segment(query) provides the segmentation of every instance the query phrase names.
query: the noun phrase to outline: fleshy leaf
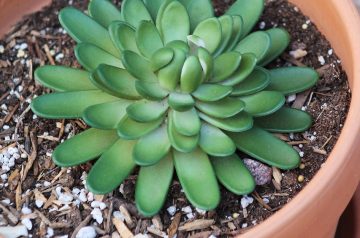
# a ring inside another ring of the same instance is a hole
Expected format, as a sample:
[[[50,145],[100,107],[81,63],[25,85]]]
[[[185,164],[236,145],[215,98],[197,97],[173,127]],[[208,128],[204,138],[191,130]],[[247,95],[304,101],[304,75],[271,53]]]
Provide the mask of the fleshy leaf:
[[[174,151],[174,161],[176,172],[186,196],[190,203],[196,207],[205,210],[210,210],[215,208],[218,204],[220,200],[220,193],[218,184],[212,166],[206,153],[204,153],[201,149],[197,149],[189,153],[185,153]]]
[[[186,153],[193,151],[196,147],[198,143],[199,139],[199,134],[194,136],[185,136],[179,133],[176,129],[173,122],[173,118],[172,111],[171,111],[168,118],[168,135],[172,146],[178,151],[180,151]]]
[[[139,80],[135,82],[136,89],[140,95],[142,95],[145,99],[154,100],[158,101],[164,99],[169,93],[169,92],[161,88],[158,82],[154,82],[140,81]]]
[[[100,130],[92,128],[85,131],[67,140],[63,143],[56,147],[52,155],[54,163],[59,166],[64,167],[69,167],[78,165],[89,161],[96,158],[106,151],[110,147],[117,141],[118,137],[115,130]]]
[[[94,105],[86,108],[82,116],[82,117],[87,124],[92,127],[102,129],[116,129],[118,124],[122,118],[126,115],[126,107],[132,103],[133,101],[126,100],[122,99],[118,99],[119,101],[112,102],[108,103]]]
[[[231,155],[236,152],[235,151],[236,149],[235,145],[229,137],[223,132],[219,129],[218,128],[206,123],[202,123],[199,144],[200,148],[208,154],[214,156],[227,156]]]
[[[87,70],[91,72],[92,71],[96,69],[100,64],[105,64],[110,65],[121,68],[125,68],[124,67],[120,59],[115,57],[114,56],[99,48],[94,45],[86,43],[78,43],[75,49],[75,55],[80,64]]]
[[[230,53],[225,53],[216,58],[214,62],[214,73],[213,78],[210,79],[210,82],[220,82],[226,79],[230,76],[239,68],[241,61],[242,57],[240,53],[236,52],[228,52]]]
[[[173,49],[172,49],[168,47],[164,47],[166,48],[162,48],[154,53],[152,56],[150,61],[152,70],[155,72],[167,66],[173,59],[175,54]]]
[[[203,78],[203,74],[202,67],[198,58],[194,56],[189,56],[185,61],[181,72],[180,83],[181,90],[186,93],[191,93],[196,90],[201,83]]]
[[[253,177],[240,158],[235,154],[225,157],[212,157],[210,158],[214,168],[217,177],[221,184],[222,184],[230,191],[235,194],[239,195],[243,195],[251,193],[255,188],[255,182]]]
[[[267,164],[284,170],[296,168],[300,161],[300,157],[297,151],[287,144],[266,131],[259,128],[253,127],[253,128],[244,132],[240,133],[227,133],[233,140],[239,150]]]
[[[142,0],[124,0],[122,3],[121,12],[123,19],[135,28],[138,28],[142,20],[151,21],[152,21],[151,15],[150,14],[147,9]]]
[[[139,52],[136,42],[136,33],[134,28],[125,22],[119,21],[115,21],[109,26],[109,30],[110,36],[115,45],[119,50],[123,51],[128,50],[132,51],[136,53],[140,53]]]
[[[127,107],[127,113],[130,118],[136,121],[141,122],[149,122],[157,120],[162,117],[168,108],[168,105],[166,101],[159,102],[155,101],[152,101],[142,100],[140,101],[134,102],[134,103]]]
[[[264,0],[237,0],[229,9],[225,14],[232,15],[238,15],[242,16],[244,23],[243,36],[247,35],[252,29],[258,20],[261,15],[264,8]]]
[[[188,44],[183,41],[179,40],[175,40],[175,41],[170,42],[166,44],[166,46],[171,48],[175,50],[180,50],[187,54],[189,52],[190,48]]]
[[[315,85],[319,78],[318,73],[314,70],[310,68],[304,67],[286,67],[270,70],[270,85],[265,90],[273,90],[278,91],[286,95],[298,93],[310,88]]]
[[[164,118],[160,118],[157,120],[145,123],[138,122],[133,120],[129,117],[128,116],[124,116],[118,125],[117,131],[119,136],[124,139],[129,140],[134,140],[146,135],[160,126]]]
[[[175,89],[177,87],[180,80],[182,70],[184,63],[186,59],[186,53],[183,51],[178,49],[174,49],[175,54],[173,59],[172,62],[165,67],[158,71],[158,80],[161,86],[166,89],[171,91]]]
[[[271,47],[271,39],[268,33],[264,31],[258,31],[250,34],[240,41],[234,50],[239,52],[243,54],[246,53],[251,53],[255,54],[256,58],[257,58],[258,64],[266,57]]]
[[[212,125],[219,128],[227,131],[236,132],[240,132],[248,130],[253,127],[253,120],[251,116],[247,113],[246,112],[243,112],[239,113],[233,117],[223,119],[215,118],[214,118],[202,113],[199,113],[200,118]]]
[[[241,101],[245,102],[245,111],[252,115],[254,117],[265,116],[273,113],[280,109],[284,104],[285,102],[285,98],[281,93],[274,91],[260,91],[262,92],[248,96],[241,97]]]
[[[192,108],[195,104],[195,102],[191,95],[187,94],[177,93],[178,92],[175,92],[171,93],[168,99],[168,103],[171,108],[177,111],[186,111]]]
[[[171,146],[168,136],[167,131],[166,125],[164,125],[146,135],[139,139],[134,148],[133,153],[133,159],[138,165],[143,166],[149,166],[153,165],[157,163],[167,155],[170,150]]]
[[[201,126],[201,124],[197,111],[193,108],[189,110],[184,112],[175,111],[174,110],[172,114],[173,124],[177,132],[183,135],[188,136],[194,136],[198,134],[200,130]]]
[[[156,18],[159,10],[164,1],[165,0],[143,0],[143,1],[146,6],[146,7],[151,15],[153,20],[156,21]]]
[[[96,194],[106,194],[111,192],[114,190],[128,177],[135,167],[135,164],[132,158],[132,152],[135,141],[126,140],[118,139],[118,141],[105,152],[102,155],[96,162],[91,169],[88,175],[86,180],[88,189],[92,192]]]
[[[105,87],[107,91],[112,92],[109,93],[122,98],[131,99],[137,99],[141,98],[136,89],[135,86],[136,79],[125,70],[112,66],[101,64],[96,70],[93,75],[94,79],[98,81],[101,85]]]
[[[52,119],[57,119],[61,118],[68,119],[78,118],[82,116],[83,113],[86,108],[93,105],[100,104],[108,102],[113,102],[118,100],[118,98],[102,92],[98,90],[93,90],[89,91],[66,92],[60,93],[54,93],[40,96],[34,99],[31,104],[32,111],[36,114],[42,117]]]
[[[204,73],[204,81],[208,81],[210,78],[212,74],[214,66],[213,58],[209,52],[204,48],[198,48],[198,57]]]
[[[273,28],[266,31],[269,35],[271,40],[271,46],[265,58],[258,64],[262,65],[266,65],[281,55],[288,46],[290,41],[290,37],[288,32],[284,29],[280,28]]]
[[[59,15],[59,19],[61,24],[72,38],[79,43],[82,42],[93,44],[111,54],[117,57],[120,57],[120,53],[115,47],[111,40],[106,28],[103,27],[98,23],[90,17],[86,15],[82,12],[74,8],[70,7],[66,7],[60,11]]]
[[[232,87],[220,85],[218,84],[201,84],[196,91],[191,94],[196,98],[196,99],[207,102],[211,102],[220,100],[231,94],[232,90]]]
[[[160,26],[161,30],[160,31],[162,34],[164,42],[167,43],[175,40],[179,40],[186,41],[186,37],[190,32],[190,21],[189,16],[184,6],[180,2],[174,1],[167,6],[162,14],[162,18],[160,20]]]
[[[232,30],[231,37],[227,46],[226,49],[228,51],[232,50],[237,44],[241,38],[243,31],[244,24],[243,19],[241,16],[234,15],[232,16],[233,20],[233,26]]]
[[[199,24],[195,29],[193,33],[193,35],[195,35],[201,38],[205,41],[206,48],[210,53],[214,53],[221,43],[222,38],[222,34],[221,25],[218,19],[214,17],[215,18],[209,18]]]
[[[36,69],[34,74],[37,81],[43,85],[49,88],[59,92],[72,91],[81,91],[92,90],[97,89],[92,83],[89,79],[89,72],[83,70],[61,66],[46,65]]]
[[[242,54],[242,57],[240,66],[233,75],[232,75],[227,79],[224,81],[220,82],[220,84],[228,86],[233,86],[237,84],[246,79],[246,77],[250,75],[253,71],[256,65],[257,61],[256,56],[252,53],[244,53],[246,54]]]
[[[158,213],[162,207],[166,199],[169,188],[172,180],[174,169],[173,160],[170,152],[169,155],[156,164],[152,166],[142,167],[140,168],[139,175],[136,181],[135,196],[136,206],[140,213],[147,217],[150,217]]]
[[[138,48],[142,55],[149,59],[150,59],[155,52],[160,49],[164,46],[160,35],[156,27],[152,22],[146,21],[142,21],[136,31],[136,41]]]
[[[270,76],[269,72],[265,69],[258,67],[259,68],[255,68],[255,69],[245,80],[234,86],[233,91],[231,95],[234,96],[241,96],[253,94],[262,90],[268,86],[270,82]]]
[[[196,103],[196,107],[201,111],[204,113],[208,114],[210,116],[218,118],[228,118],[233,116],[244,110],[245,106],[244,102],[236,98],[228,98],[230,97],[213,102],[207,102],[197,101]]]
[[[123,51],[122,54],[122,61],[128,72],[138,79],[146,81],[156,81],[157,79],[151,68],[151,66],[149,62],[141,56],[131,51]]]
[[[232,35],[233,27],[233,17],[229,15],[224,15],[218,18],[221,25],[222,37],[221,42],[219,46],[216,50],[215,55],[220,55],[225,49],[229,43]]]
[[[270,132],[283,133],[302,132],[306,130],[311,126],[312,122],[312,117],[307,113],[296,109],[284,107],[272,114],[267,116],[261,117],[255,119],[255,124],[260,127]]]
[[[113,21],[122,20],[121,18],[121,14],[117,7],[113,5],[110,1],[98,0],[91,0],[88,6],[89,15],[90,14],[92,18],[93,18],[104,27],[107,28]]]
[[[198,24],[205,20],[214,16],[214,10],[210,0],[196,0],[194,1],[190,1],[190,2],[187,6],[187,11],[190,17],[191,32],[195,29]]]

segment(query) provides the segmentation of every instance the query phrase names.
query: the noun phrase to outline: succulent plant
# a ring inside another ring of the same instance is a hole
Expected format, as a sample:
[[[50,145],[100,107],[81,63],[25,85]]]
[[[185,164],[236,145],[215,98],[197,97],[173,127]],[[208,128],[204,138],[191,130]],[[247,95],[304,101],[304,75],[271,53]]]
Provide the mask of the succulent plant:
[[[120,11],[108,0],[92,0],[89,5],[89,16],[73,8],[64,8],[59,15],[61,24],[78,44],[75,49],[76,58],[84,69],[77,69],[60,66],[46,66],[36,69],[35,76],[38,81],[56,92],[34,98],[31,110],[41,117],[53,119],[65,119],[82,118],[91,128],[60,144],[53,153],[53,160],[57,165],[66,167],[81,164],[98,158],[87,177],[87,187],[94,193],[105,194],[114,190],[138,165],[140,168],[136,183],[135,199],[139,211],[146,216],[156,214],[162,207],[172,180],[174,169],[188,200],[196,207],[207,210],[216,208],[220,200],[219,182],[231,192],[239,195],[251,193],[255,186],[254,179],[236,153],[236,149],[264,163],[283,169],[296,168],[299,163],[299,155],[292,147],[273,136],[271,132],[287,133],[304,131],[312,125],[312,118],[305,112],[285,106],[285,96],[303,91],[313,86],[318,81],[318,75],[312,68],[288,67],[268,70],[263,67],[278,57],[289,45],[289,34],[283,29],[277,28],[249,33],[263,11],[263,0],[237,0],[224,15],[218,18],[214,16],[214,10],[210,0],[124,0]]]

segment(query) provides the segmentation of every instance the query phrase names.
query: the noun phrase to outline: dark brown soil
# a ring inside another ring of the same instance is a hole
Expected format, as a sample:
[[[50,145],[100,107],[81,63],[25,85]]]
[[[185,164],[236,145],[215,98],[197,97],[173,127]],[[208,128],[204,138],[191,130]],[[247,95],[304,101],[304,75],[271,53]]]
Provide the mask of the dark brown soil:
[[[85,129],[85,124],[80,120],[46,120],[38,118],[29,111],[29,102],[34,96],[50,92],[35,83],[32,74],[37,66],[51,63],[76,67],[80,67],[73,54],[74,41],[64,33],[58,22],[57,11],[71,2],[82,10],[86,8],[88,1],[79,1],[57,0],[50,7],[23,20],[0,43],[6,49],[0,55],[0,154],[15,146],[25,158],[19,158],[9,172],[2,170],[0,161],[0,175],[9,177],[0,181],[0,203],[10,211],[0,211],[0,227],[8,224],[12,226],[17,225],[8,217],[13,215],[19,219],[29,218],[33,226],[30,232],[34,237],[44,237],[52,232],[47,229],[52,227],[55,235],[71,235],[80,224],[93,210],[91,199],[75,204],[75,199],[66,207],[55,194],[56,187],[61,187],[64,194],[71,194],[74,188],[84,189],[82,174],[90,169],[92,163],[64,170],[55,166],[50,159],[51,153],[59,142]],[[335,53],[331,51],[331,46],[311,22],[295,7],[284,0],[270,1],[266,3],[265,12],[256,27],[266,29],[275,26],[283,27],[289,31],[292,39],[291,44],[282,57],[269,67],[274,67],[286,65],[304,65],[316,68],[322,77],[316,87],[309,91],[298,95],[292,105],[307,111],[314,117],[314,125],[310,130],[302,134],[289,135],[277,135],[282,139],[294,145],[302,156],[302,169],[283,171],[281,184],[274,182],[265,186],[257,187],[255,192],[249,196],[257,199],[244,210],[240,203],[242,198],[222,189],[222,201],[217,209],[204,214],[191,206],[186,199],[178,182],[173,182],[164,208],[156,219],[160,220],[163,226],[158,226],[154,220],[139,217],[134,206],[134,186],[136,179],[136,173],[124,182],[120,189],[106,196],[96,196],[95,200],[104,202],[107,207],[101,212],[104,220],[100,225],[92,219],[82,226],[94,226],[99,237],[109,235],[117,230],[110,219],[113,211],[119,211],[119,206],[123,205],[130,213],[133,224],[125,223],[134,234],[145,233],[156,237],[150,225],[155,224],[155,229],[163,231],[163,235],[177,231],[176,221],[180,220],[180,226],[198,219],[213,220],[214,225],[191,232],[178,231],[178,237],[185,237],[189,235],[200,237],[236,235],[245,231],[273,214],[293,198],[310,180],[322,166],[337,140],[346,117],[351,96],[346,76]],[[216,14],[220,16],[232,1],[215,0]],[[306,50],[307,56],[297,59],[291,58],[289,51]],[[41,193],[49,204],[37,208],[35,201],[41,199]],[[176,215],[172,217],[166,209],[176,205]],[[21,211],[21,207],[30,207],[31,213],[25,216]],[[26,42],[25,56],[21,56],[22,52],[17,47]],[[56,199],[50,204],[52,197]]]

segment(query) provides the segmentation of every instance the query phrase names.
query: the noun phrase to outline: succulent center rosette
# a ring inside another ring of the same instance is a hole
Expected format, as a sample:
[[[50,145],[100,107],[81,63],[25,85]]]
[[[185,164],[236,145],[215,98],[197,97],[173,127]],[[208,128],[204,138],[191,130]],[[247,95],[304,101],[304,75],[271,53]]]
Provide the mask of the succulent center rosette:
[[[233,193],[240,195],[252,192],[255,186],[254,179],[236,153],[237,149],[269,165],[284,169],[296,168],[300,161],[298,153],[290,146],[273,136],[270,132],[298,132],[306,130],[313,122],[307,113],[285,106],[285,96],[303,91],[313,86],[318,79],[317,73],[311,68],[290,67],[268,70],[263,67],[276,58],[287,48],[289,41],[288,33],[284,29],[276,28],[265,31],[258,31],[248,34],[258,19],[263,9],[263,0],[238,0],[221,18],[214,17],[214,10],[209,0],[124,0],[120,11],[107,0],[92,0],[89,5],[89,16],[73,8],[65,8],[60,13],[60,22],[78,44],[75,49],[76,58],[85,70],[58,66],[45,66],[37,69],[35,74],[37,81],[57,92],[35,98],[32,103],[32,110],[40,116],[47,118],[82,118],[91,128],[60,144],[53,153],[54,162],[61,167],[74,166],[98,158],[87,177],[87,185],[90,191],[99,194],[106,194],[115,189],[137,166],[141,166],[136,184],[135,198],[139,211],[148,216],[156,214],[162,207],[175,170],[188,200],[196,207],[207,210],[215,208],[220,200],[218,181]]]

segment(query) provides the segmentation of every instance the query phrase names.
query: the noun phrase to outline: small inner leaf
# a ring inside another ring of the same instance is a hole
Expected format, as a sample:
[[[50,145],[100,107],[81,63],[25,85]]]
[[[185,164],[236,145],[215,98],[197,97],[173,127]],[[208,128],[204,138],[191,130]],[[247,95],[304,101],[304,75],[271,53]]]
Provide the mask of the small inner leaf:
[[[196,98],[196,99],[207,102],[212,102],[220,100],[231,94],[232,90],[232,87],[215,84],[201,84],[196,91],[191,94]]]
[[[244,24],[243,19],[241,16],[234,15],[232,16],[233,20],[233,26],[232,30],[231,37],[228,44],[226,48],[226,51],[231,51],[237,44],[241,38],[243,31]]]
[[[162,117],[168,108],[168,104],[165,101],[161,102],[142,100],[134,103],[129,106],[128,106],[126,110],[129,117],[134,120],[140,122],[149,122],[157,120]]]
[[[176,130],[178,132],[183,135],[188,136],[194,136],[198,134],[200,130],[201,124],[198,114],[194,108],[191,109],[185,112],[173,111],[172,115],[173,117],[173,123]]]
[[[195,105],[195,101],[192,97],[191,95],[182,93],[172,92],[169,97],[168,99],[168,103],[171,108],[177,111],[186,111],[190,109]]]
[[[234,96],[243,96],[253,94],[262,90],[268,86],[270,82],[270,75],[268,71],[266,69],[258,67],[259,68],[255,68],[255,69],[245,80],[234,86],[233,91],[231,95]]]
[[[256,57],[258,62],[261,62],[266,56],[270,49],[271,45],[271,39],[268,33],[264,31],[258,31],[252,33],[239,42],[237,46],[236,46],[234,50],[239,52],[243,54],[246,53],[251,53],[255,54]]]
[[[169,64],[170,64],[173,59],[175,54],[173,49],[166,47],[164,48],[162,48],[154,53],[151,57],[151,67],[154,72],[156,72],[161,69],[165,67]]]
[[[169,92],[160,87],[159,83],[158,82],[154,82],[142,81],[137,80],[135,84],[136,89],[138,93],[146,99],[151,100],[159,101],[165,98],[169,93]]]
[[[131,51],[123,51],[122,54],[122,61],[124,65],[128,71],[130,73],[135,77],[141,80],[148,81],[156,81],[157,79],[156,75],[154,74],[148,61],[139,55]]]
[[[200,63],[198,58],[195,56],[189,56],[185,61],[181,72],[180,85],[182,91],[186,93],[191,93],[196,90],[201,83],[203,78],[203,74],[202,67]]]
[[[199,113],[200,118],[212,125],[219,128],[227,131],[236,132],[240,132],[248,130],[253,127],[253,120],[251,116],[247,113],[246,112],[243,112],[239,113],[233,117],[223,119],[215,118],[214,118],[202,113]]]
[[[233,116],[244,110],[245,106],[244,102],[236,98],[230,98],[228,97],[215,102],[207,102],[197,101],[196,103],[196,107],[202,112],[214,117],[219,118],[228,118]]]
[[[135,28],[138,28],[142,20],[151,21],[152,21],[151,15],[144,4],[142,0],[124,0],[122,3],[122,9],[121,13],[126,22],[127,22]]]
[[[264,116],[271,114],[275,112],[281,108],[284,104],[285,102],[285,98],[281,93],[273,91],[261,91],[261,92],[249,96],[245,96],[240,98],[244,103],[245,101],[245,111],[255,117]]]
[[[214,62],[214,73],[213,78],[210,79],[211,82],[220,82],[226,79],[234,73],[238,68],[241,62],[242,57],[240,53],[236,52],[228,52],[230,53],[225,53],[216,58]]]
[[[115,21],[109,26],[109,30],[110,36],[112,40],[118,49],[121,51],[129,50],[135,52],[135,53],[139,53],[139,51],[136,42],[136,33],[134,28],[125,22],[119,21]]]
[[[222,35],[221,43],[220,44],[216,51],[215,55],[220,55],[224,50],[229,43],[230,40],[232,35],[234,21],[233,23],[233,17],[229,15],[224,15],[218,18],[221,25]]]
[[[204,73],[204,81],[209,81],[210,77],[212,76],[214,65],[213,57],[211,55],[205,48],[198,48],[197,57],[198,55],[198,57]]]
[[[221,43],[222,38],[222,34],[221,25],[218,19],[214,17],[215,18],[209,18],[199,24],[194,31],[193,35],[195,35],[201,38],[205,41],[206,48],[210,53],[214,53]]]
[[[117,129],[118,135],[122,138],[128,140],[134,140],[146,135],[160,126],[163,121],[162,117],[157,120],[145,123],[138,122],[133,120],[129,117],[128,116],[124,116],[120,122]]]
[[[160,35],[155,25],[151,22],[146,21],[142,21],[139,27],[136,31],[136,41],[138,48],[142,55],[149,59],[150,59],[155,52],[163,47],[163,43]]]
[[[209,18],[214,17],[214,10],[212,5],[210,1],[208,0],[198,0],[194,1],[190,1],[190,2],[187,6],[187,11],[190,17],[191,29],[191,31],[193,31],[199,23]]]

